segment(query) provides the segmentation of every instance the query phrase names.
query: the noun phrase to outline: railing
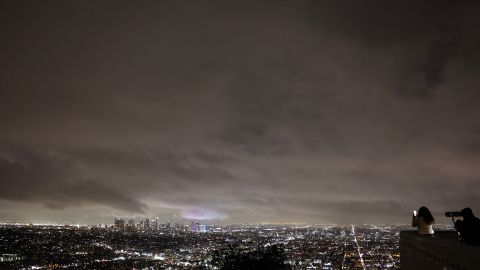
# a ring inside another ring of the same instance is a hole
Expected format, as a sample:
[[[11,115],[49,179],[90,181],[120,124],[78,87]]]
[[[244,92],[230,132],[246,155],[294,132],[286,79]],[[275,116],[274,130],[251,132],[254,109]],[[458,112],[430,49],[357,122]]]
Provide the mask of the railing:
[[[420,269],[425,270],[480,270],[480,247],[469,246],[462,243],[457,240],[457,233],[452,231],[437,232],[433,235],[420,235],[415,232],[409,231],[405,231],[400,233],[400,260],[401,270],[416,270]]]

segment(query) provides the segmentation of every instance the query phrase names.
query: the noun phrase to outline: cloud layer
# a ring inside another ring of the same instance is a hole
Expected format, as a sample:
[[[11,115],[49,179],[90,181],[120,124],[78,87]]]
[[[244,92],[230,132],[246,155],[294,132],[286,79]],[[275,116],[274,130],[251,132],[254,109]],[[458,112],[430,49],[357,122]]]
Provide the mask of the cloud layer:
[[[0,219],[87,222],[110,221],[113,216],[158,216],[168,220],[205,219],[222,222],[372,223],[407,222],[411,211],[422,205],[429,206],[435,213],[467,206],[480,210],[479,173],[480,147],[479,69],[480,65],[479,4],[441,1],[386,3],[382,1],[294,1],[248,1],[240,3],[180,3],[176,1],[121,3],[108,1],[101,3],[1,3],[0,29],[2,33],[0,75]]]

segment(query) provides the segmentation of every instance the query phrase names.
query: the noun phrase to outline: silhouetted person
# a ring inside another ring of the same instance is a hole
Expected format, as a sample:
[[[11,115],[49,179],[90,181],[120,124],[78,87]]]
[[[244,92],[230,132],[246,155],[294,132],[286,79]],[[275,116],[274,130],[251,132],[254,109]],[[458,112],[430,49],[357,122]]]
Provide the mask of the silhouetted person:
[[[455,223],[455,228],[460,234],[465,243],[471,245],[480,246],[480,219],[474,216],[473,211],[469,208],[465,208],[460,212],[464,220],[457,220]]]
[[[417,215],[414,214],[412,218],[412,226],[414,227],[418,227],[418,232],[419,234],[430,235],[434,234],[434,232],[432,226],[434,223],[434,219],[431,213],[427,207],[423,206],[419,208]]]

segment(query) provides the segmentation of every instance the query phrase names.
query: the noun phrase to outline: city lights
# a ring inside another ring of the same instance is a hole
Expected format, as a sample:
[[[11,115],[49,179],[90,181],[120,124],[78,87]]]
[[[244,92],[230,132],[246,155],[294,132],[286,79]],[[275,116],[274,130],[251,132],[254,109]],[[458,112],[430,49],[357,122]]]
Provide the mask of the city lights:
[[[125,219],[117,218],[109,225],[76,226],[62,225],[0,224],[0,269],[31,269],[74,268],[122,268],[129,267],[163,269],[218,269],[217,259],[231,247],[242,252],[248,252],[264,247],[279,246],[285,251],[286,263],[293,269],[316,269],[323,270],[346,269],[398,269],[400,260],[399,245],[399,231],[410,228],[404,225],[355,225],[323,225],[311,226],[262,224],[262,225],[207,225],[196,222],[189,224],[171,224],[167,221],[161,222],[155,219],[128,220],[125,224]],[[449,229],[438,225],[442,229]]]

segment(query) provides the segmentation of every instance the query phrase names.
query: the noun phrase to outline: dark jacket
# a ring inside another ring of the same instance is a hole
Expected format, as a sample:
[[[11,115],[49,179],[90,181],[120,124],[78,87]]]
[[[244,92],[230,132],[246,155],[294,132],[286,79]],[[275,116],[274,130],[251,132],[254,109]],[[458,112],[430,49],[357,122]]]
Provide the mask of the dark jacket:
[[[465,216],[463,220],[457,220],[455,223],[455,228],[460,234],[462,238],[465,242],[467,244],[476,246],[480,246],[480,220],[476,217],[468,217],[467,219]]]

